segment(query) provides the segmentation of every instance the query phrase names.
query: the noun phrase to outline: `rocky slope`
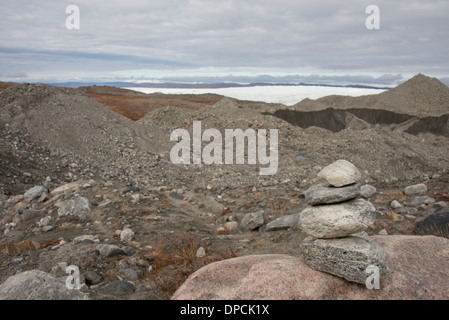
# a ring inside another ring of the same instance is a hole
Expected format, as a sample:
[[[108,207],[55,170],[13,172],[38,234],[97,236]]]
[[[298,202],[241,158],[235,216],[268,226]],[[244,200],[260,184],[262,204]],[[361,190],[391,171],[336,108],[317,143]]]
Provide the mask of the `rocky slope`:
[[[321,169],[339,159],[350,161],[359,169],[362,198],[373,202],[378,220],[366,230],[367,234],[413,235],[417,225],[438,211],[438,229],[420,229],[419,233],[444,236],[446,202],[449,198],[448,156],[449,139],[444,128],[448,105],[447,89],[433,79],[420,75],[403,85],[377,96],[354,98],[332,97],[302,102],[294,107],[237,100],[226,98],[213,105],[199,108],[181,108],[162,103],[137,121],[132,121],[94,100],[82,90],[27,84],[9,86],[0,95],[0,283],[21,272],[38,269],[48,274],[32,273],[13,279],[11,283],[38,274],[42,280],[50,276],[65,282],[67,265],[78,265],[84,284],[82,292],[93,299],[168,299],[191,273],[210,263],[237,256],[275,253],[298,257],[298,249],[306,235],[297,225],[298,214],[308,206],[304,192],[318,183],[317,176]],[[169,139],[173,130],[183,128],[192,134],[193,121],[201,121],[202,131],[213,128],[222,132],[226,129],[279,129],[279,169],[273,176],[259,176],[260,164],[252,165],[175,165],[170,160],[170,150],[176,144]],[[419,194],[410,193],[405,187],[424,185],[426,190],[416,186]],[[13,297],[9,281],[7,292]],[[331,106],[333,111],[320,112]],[[366,112],[369,107],[380,111]],[[341,106],[332,102],[345,101]]]

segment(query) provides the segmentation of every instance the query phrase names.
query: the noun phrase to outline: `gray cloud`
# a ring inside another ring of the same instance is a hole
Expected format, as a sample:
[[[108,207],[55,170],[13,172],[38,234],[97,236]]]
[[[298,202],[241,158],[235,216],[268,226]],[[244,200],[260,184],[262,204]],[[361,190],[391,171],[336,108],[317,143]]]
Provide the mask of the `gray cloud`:
[[[106,2],[97,0],[67,1],[48,0],[36,2],[20,0],[4,3],[0,9],[0,27],[2,34],[0,41],[0,68],[3,74],[26,74],[32,78],[50,79],[56,77],[61,79],[123,77],[128,70],[130,78],[156,74],[163,79],[164,70],[171,70],[171,74],[181,68],[183,77],[190,70],[193,78],[198,68],[215,68],[217,74],[211,74],[212,78],[246,71],[254,76],[267,74],[281,79],[321,76],[318,80],[336,81],[349,79],[346,75],[352,76],[354,81],[372,81],[387,85],[399,81],[397,74],[406,78],[420,72],[431,76],[444,77],[449,76],[449,29],[446,15],[449,10],[449,2],[445,0],[401,0],[395,1],[377,0],[375,4],[380,8],[381,30],[367,30],[365,8],[372,3],[366,0],[335,1],[331,0],[281,0],[277,1],[265,0],[154,0],[147,2],[132,0],[125,1],[113,0]],[[65,26],[66,14],[65,9],[70,3],[80,7],[80,30],[68,30]]]

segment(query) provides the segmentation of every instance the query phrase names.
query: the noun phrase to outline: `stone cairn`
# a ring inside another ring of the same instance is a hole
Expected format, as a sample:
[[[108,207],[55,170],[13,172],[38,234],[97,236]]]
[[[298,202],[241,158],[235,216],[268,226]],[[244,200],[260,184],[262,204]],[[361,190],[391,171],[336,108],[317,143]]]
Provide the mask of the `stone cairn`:
[[[345,160],[338,160],[324,168],[318,173],[318,177],[325,182],[312,187],[305,191],[305,199],[309,206],[300,213],[298,221],[299,228],[312,237],[306,239],[301,248],[305,261],[311,268],[341,277],[349,281],[363,284],[367,284],[367,279],[370,275],[368,267],[374,266],[378,267],[380,282],[389,275],[391,260],[382,247],[362,236],[357,236],[353,234],[360,234],[375,222],[377,214],[374,206],[369,202],[359,198],[361,190],[360,184],[357,182],[362,178],[359,170],[351,163]]]

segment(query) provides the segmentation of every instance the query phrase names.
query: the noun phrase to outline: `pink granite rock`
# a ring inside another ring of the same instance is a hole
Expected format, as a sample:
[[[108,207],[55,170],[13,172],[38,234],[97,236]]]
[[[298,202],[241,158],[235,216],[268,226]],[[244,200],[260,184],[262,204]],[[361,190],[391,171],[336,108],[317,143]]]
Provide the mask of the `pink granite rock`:
[[[173,295],[172,299],[199,300],[221,299],[225,300],[234,299],[261,300],[265,299],[276,300],[306,299],[321,300],[328,299],[363,300],[380,299],[385,300],[408,299],[449,299],[449,239],[432,236],[420,236],[392,235],[390,236],[371,236],[366,238],[376,243],[385,249],[392,261],[392,271],[389,279],[383,283],[379,290],[369,289],[364,285],[347,281],[342,278],[312,269],[306,265],[302,257],[296,257],[278,254],[245,256],[209,264],[191,275],[181,287]]]

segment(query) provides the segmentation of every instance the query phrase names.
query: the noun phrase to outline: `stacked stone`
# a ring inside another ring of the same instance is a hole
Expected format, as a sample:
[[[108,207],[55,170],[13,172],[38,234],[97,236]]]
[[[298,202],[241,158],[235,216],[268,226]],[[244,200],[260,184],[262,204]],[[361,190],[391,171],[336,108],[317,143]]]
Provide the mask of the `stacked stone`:
[[[377,266],[381,277],[385,278],[389,272],[390,259],[384,250],[377,244],[365,238],[352,235],[364,231],[376,221],[376,208],[369,202],[359,198],[361,190],[359,182],[361,175],[359,171],[352,163],[345,160],[339,160],[320,170],[318,177],[326,182],[312,187],[305,192],[305,200],[310,205],[299,214],[298,227],[313,238],[304,242],[301,248],[306,263],[314,269],[342,277],[350,281],[365,284],[368,276],[366,271],[369,266]]]

